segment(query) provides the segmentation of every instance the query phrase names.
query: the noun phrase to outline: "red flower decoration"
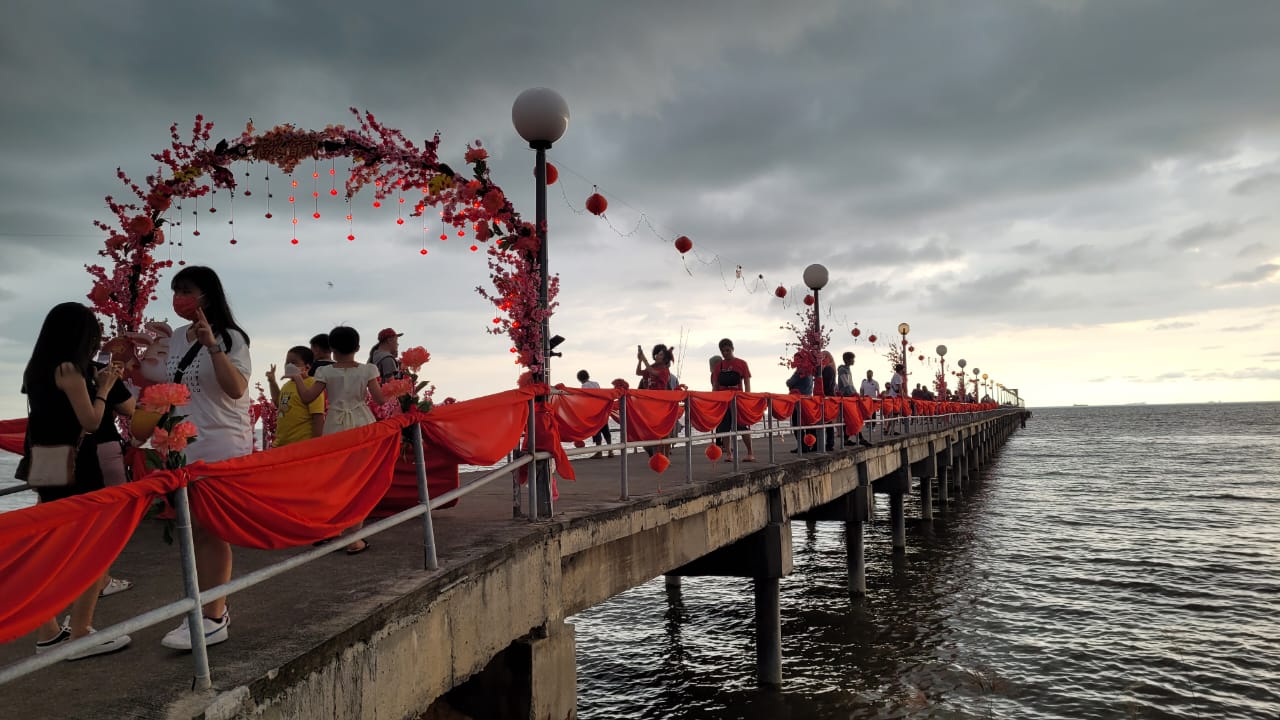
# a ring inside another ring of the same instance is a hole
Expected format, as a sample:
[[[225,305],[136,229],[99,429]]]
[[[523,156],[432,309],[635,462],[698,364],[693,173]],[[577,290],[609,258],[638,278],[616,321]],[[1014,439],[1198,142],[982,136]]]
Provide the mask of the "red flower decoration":
[[[585,208],[594,215],[601,215],[606,211],[608,204],[607,200],[603,196],[598,193],[594,193],[586,199]]]
[[[693,248],[693,242],[686,236],[682,235],[676,239],[674,244],[676,249],[683,255]]]

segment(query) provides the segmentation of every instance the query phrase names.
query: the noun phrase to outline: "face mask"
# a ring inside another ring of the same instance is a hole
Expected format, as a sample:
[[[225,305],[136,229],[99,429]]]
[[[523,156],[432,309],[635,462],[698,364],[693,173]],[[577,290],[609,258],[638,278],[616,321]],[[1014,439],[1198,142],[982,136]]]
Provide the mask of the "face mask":
[[[200,302],[197,297],[188,295],[175,295],[173,299],[173,309],[178,316],[189,321],[194,321],[197,317],[197,311],[200,307]]]

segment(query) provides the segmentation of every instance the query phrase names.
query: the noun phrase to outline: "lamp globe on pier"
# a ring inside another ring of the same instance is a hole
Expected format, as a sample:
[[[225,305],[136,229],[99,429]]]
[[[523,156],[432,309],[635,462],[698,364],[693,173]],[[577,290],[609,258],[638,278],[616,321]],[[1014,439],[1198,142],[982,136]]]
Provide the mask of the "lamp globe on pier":
[[[978,397],[978,377],[980,373],[980,369],[976,367],[971,371],[974,377],[973,381],[974,383],[974,401],[976,401]]]
[[[549,88],[532,88],[520,93],[513,104],[511,114],[513,124],[517,132],[535,152],[536,230],[538,241],[539,296],[540,308],[545,312],[548,306],[548,268],[546,151],[564,135],[569,122],[569,108],[563,97]],[[530,483],[530,519],[535,519],[542,513],[549,518],[552,513],[550,490],[550,468],[547,460],[538,460],[536,470],[537,483]],[[544,315],[542,323],[538,377],[541,382],[550,385],[550,360],[551,356],[549,318]]]

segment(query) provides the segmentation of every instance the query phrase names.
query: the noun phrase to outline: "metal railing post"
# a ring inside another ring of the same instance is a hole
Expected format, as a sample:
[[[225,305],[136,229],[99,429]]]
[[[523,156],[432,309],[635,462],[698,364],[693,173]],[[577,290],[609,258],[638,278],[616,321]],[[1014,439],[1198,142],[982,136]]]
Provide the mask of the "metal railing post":
[[[768,456],[770,465],[775,464],[774,441],[774,430],[776,426],[773,409],[772,400],[769,400],[767,404],[767,413],[766,428],[768,436]]]
[[[730,406],[731,429],[731,433],[728,438],[728,445],[732,448],[733,456],[732,456],[734,473],[740,472],[740,453],[738,447],[737,428],[738,430],[737,394],[736,390]]]
[[[193,690],[206,690],[211,688],[211,677],[203,625],[203,615],[197,570],[193,532],[187,486],[185,483],[176,490],[176,529],[180,546],[184,594],[193,601],[193,607],[186,613],[195,673],[192,684]]]
[[[837,422],[840,424],[838,428],[840,441],[839,446],[842,451],[847,449],[847,437],[845,419],[845,403],[842,398],[838,404],[838,417]]]
[[[627,406],[627,398],[625,394],[619,398],[620,410],[620,431],[622,443],[620,478],[620,500],[629,500],[628,473],[629,450],[628,439]]]
[[[528,467],[526,474],[528,489],[528,503],[529,507],[528,514],[530,521],[536,520],[538,516],[537,488],[538,480],[537,476],[536,443],[536,407],[534,399],[529,399],[529,417],[527,433],[528,437],[528,444],[533,460]]]
[[[429,570],[435,570],[439,567],[434,536],[426,469],[424,447],[421,426],[416,420],[413,424],[412,443],[413,447],[419,497],[419,502],[423,507],[423,535],[424,569]]]
[[[691,484],[693,480],[693,450],[692,437],[691,414],[691,405],[689,401],[688,395],[686,395],[684,416],[686,447],[686,482]]]

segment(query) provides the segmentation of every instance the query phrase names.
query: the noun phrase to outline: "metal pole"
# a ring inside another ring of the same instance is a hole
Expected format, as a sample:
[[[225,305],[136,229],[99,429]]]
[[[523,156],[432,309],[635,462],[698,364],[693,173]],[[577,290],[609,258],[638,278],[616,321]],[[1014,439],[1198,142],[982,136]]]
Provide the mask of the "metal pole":
[[[620,500],[629,500],[628,473],[628,455],[630,451],[628,444],[627,399],[625,394],[619,398],[620,410],[620,432],[622,443],[620,478]]]
[[[686,459],[686,479],[687,483],[692,483],[693,479],[693,451],[692,438],[691,415],[691,405],[687,394],[686,394],[684,415]]]
[[[737,394],[735,391],[734,398],[730,405],[731,427],[731,433],[728,439],[728,445],[733,449],[733,467],[736,474],[740,469],[740,452],[738,452],[736,431],[738,426],[737,409]]]
[[[539,306],[544,312],[541,328],[541,380],[549,389],[552,382],[549,314],[546,313],[549,303],[548,291],[549,283],[547,224],[546,163],[546,151],[552,144],[543,140],[529,143],[535,149],[536,205],[536,231],[539,242],[537,260],[539,272]],[[550,459],[535,461],[532,479],[537,488],[536,495],[531,496],[531,516],[541,516],[552,517],[550,485]],[[541,396],[538,404],[546,404],[547,397]],[[532,507],[535,498],[538,505],[535,511]]]
[[[767,406],[767,411],[766,428],[768,432],[768,456],[770,465],[775,464],[774,445],[774,440],[775,434],[773,431],[776,426],[773,410],[772,402],[770,401]]]
[[[192,607],[187,613],[187,619],[195,673],[192,685],[193,690],[206,690],[211,688],[211,677],[203,626],[203,615],[196,563],[196,559],[187,485],[183,484],[176,490],[176,528],[180,545],[184,592],[185,596],[195,601]]]
[[[423,534],[424,570],[434,570],[438,569],[438,563],[429,494],[421,425],[416,420],[413,424],[412,441],[417,478],[419,502],[424,507],[423,518]]]
[[[537,486],[537,465],[536,461],[529,465],[527,470],[528,500],[529,507],[528,514],[530,521],[536,520],[538,516]],[[536,406],[532,398],[529,402],[529,415],[527,433],[528,445],[531,456],[536,458]]]

